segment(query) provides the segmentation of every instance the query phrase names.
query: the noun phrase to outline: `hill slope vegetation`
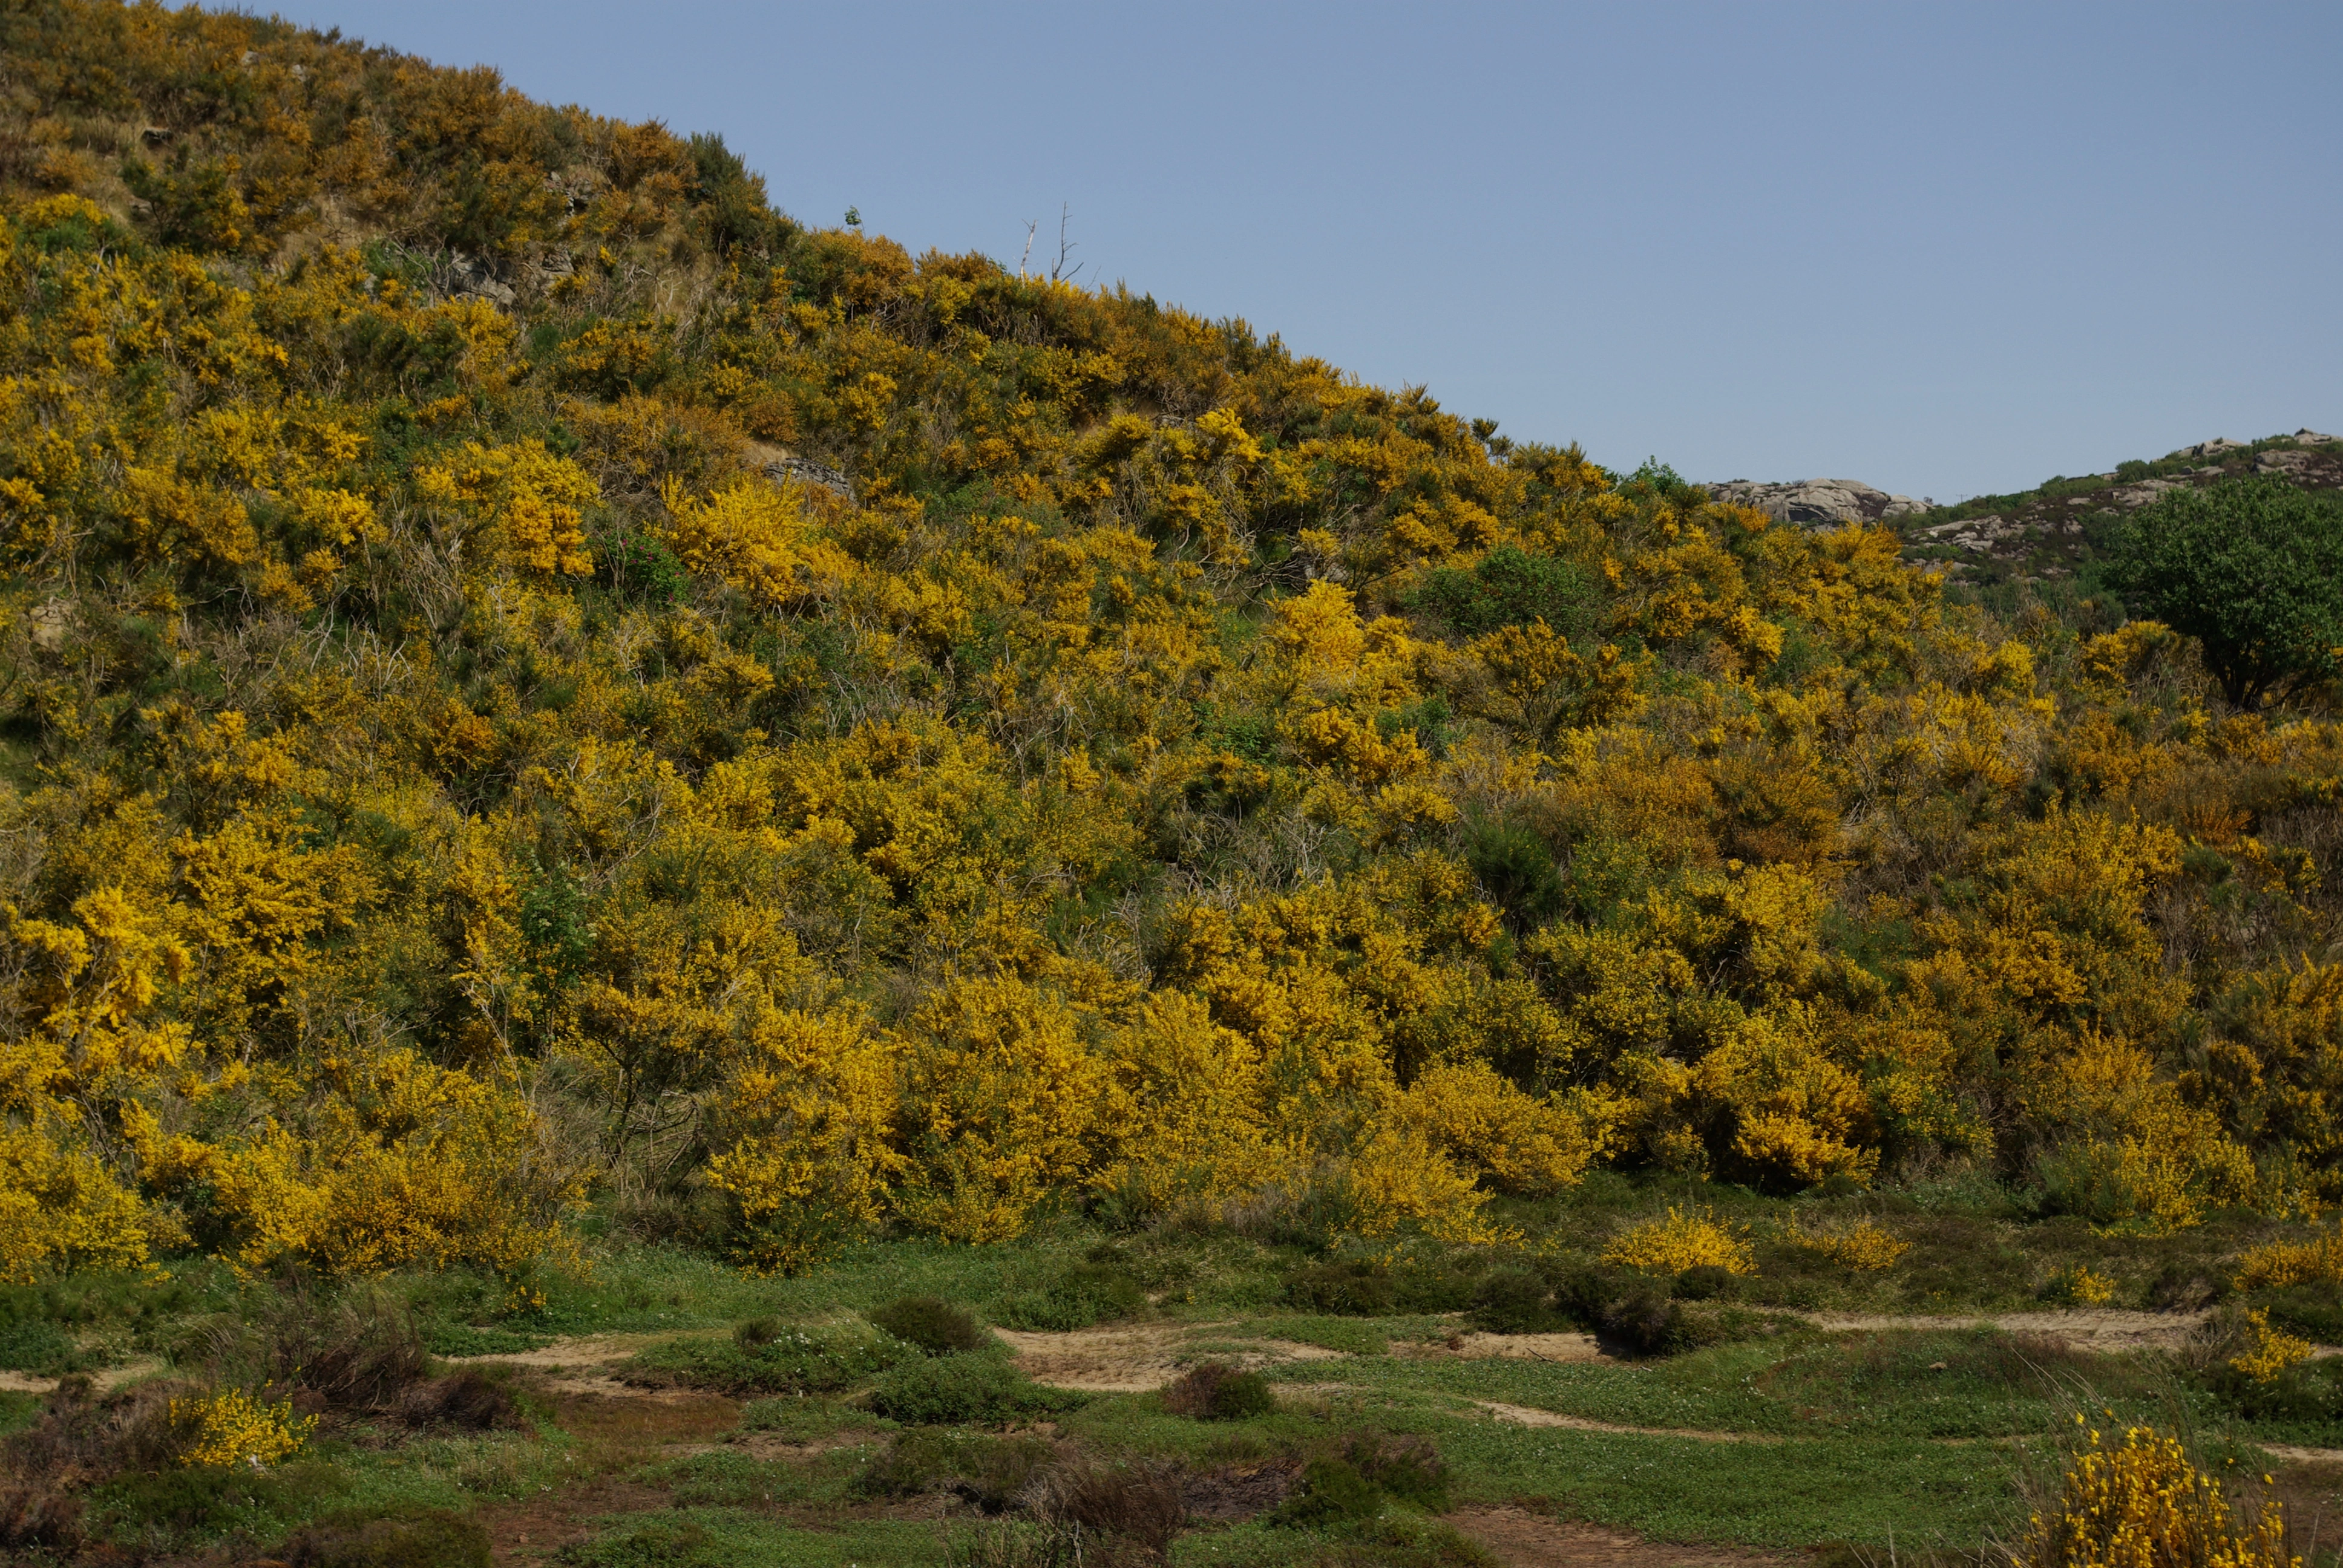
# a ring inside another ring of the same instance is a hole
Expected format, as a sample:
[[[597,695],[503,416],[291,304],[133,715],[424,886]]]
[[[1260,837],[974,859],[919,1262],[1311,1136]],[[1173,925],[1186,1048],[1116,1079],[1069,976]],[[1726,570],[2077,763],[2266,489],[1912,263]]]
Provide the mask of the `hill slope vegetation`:
[[[1835,1192],[1966,1165],[2102,1226],[2184,1229],[2217,1208],[2295,1212],[2343,1200],[2343,968],[2336,955],[2343,739],[2321,689],[2251,716],[2226,709],[2186,638],[2100,608],[2088,622],[2020,597],[1995,614],[1902,560],[1891,531],[1779,528],[1650,467],[1626,475],[1350,377],[1245,326],[784,217],[722,143],[532,104],[498,83],[253,18],[63,0],[7,11],[0,284],[0,1273],[19,1280],[203,1251],[254,1272],[471,1265],[526,1293],[574,1249],[577,1214],[787,1271],[875,1227],[980,1242],[1076,1204],[1117,1222],[1291,1214],[1336,1232],[1494,1238],[1510,1200],[1555,1194],[1602,1165]]]

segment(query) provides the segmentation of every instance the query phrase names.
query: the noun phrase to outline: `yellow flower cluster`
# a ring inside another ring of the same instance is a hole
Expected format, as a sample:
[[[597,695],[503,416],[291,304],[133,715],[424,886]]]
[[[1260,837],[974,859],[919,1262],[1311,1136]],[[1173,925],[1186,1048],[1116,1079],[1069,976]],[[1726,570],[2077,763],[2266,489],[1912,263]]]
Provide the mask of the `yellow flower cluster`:
[[[1718,1266],[1737,1276],[1756,1271],[1752,1249],[1746,1240],[1715,1221],[1711,1212],[1684,1213],[1670,1205],[1665,1218],[1632,1228],[1614,1237],[1602,1254],[1604,1261],[1653,1272],[1677,1273],[1697,1266]]]
[[[1874,1220],[1865,1219],[1845,1227],[1824,1231],[1791,1230],[1787,1239],[1848,1269],[1862,1271],[1889,1269],[1909,1251],[1910,1245]]]
[[[294,1418],[290,1402],[270,1402],[257,1400],[240,1389],[230,1388],[205,1396],[172,1401],[166,1412],[172,1426],[183,1434],[178,1461],[188,1467],[242,1465],[258,1467],[274,1464],[301,1449],[316,1426],[316,1417]]]
[[[2238,1290],[2280,1287],[2313,1281],[2343,1282],[2343,1222],[2337,1230],[2299,1243],[2275,1241],[2247,1251],[2239,1259],[2234,1282]]]
[[[2078,1263],[2056,1274],[2052,1281],[2047,1293],[2053,1298],[2087,1306],[2100,1306],[2112,1300],[2115,1291],[2115,1282],[2092,1271],[2087,1264]]]
[[[2312,1357],[2317,1348],[2308,1341],[2271,1327],[2266,1309],[2250,1309],[2247,1316],[2256,1340],[2252,1349],[2231,1360],[2228,1365],[2259,1383],[2274,1383],[2288,1369]]]
[[[2288,1553],[2282,1509],[2275,1500],[2265,1502],[2252,1519],[2238,1519],[2217,1480],[2191,1462],[2180,1442],[2145,1426],[2127,1430],[2120,1444],[2109,1444],[2094,1430],[2066,1472],[2061,1495],[2051,1508],[2032,1517],[2030,1531],[2015,1559],[2025,1568],[2296,1568],[2300,1560]]]

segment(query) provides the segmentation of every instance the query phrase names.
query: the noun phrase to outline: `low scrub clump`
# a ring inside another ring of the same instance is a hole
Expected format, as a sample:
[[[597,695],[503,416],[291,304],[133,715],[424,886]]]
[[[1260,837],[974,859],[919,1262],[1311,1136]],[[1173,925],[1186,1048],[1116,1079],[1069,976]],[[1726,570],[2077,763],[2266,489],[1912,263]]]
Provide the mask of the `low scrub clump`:
[[[921,1358],[899,1364],[880,1377],[869,1402],[874,1412],[906,1424],[944,1424],[999,1426],[1072,1408],[1082,1402],[1081,1395],[1036,1384],[1004,1361],[982,1357],[955,1356],[944,1358]]]
[[[1112,1263],[1085,1261],[1067,1268],[1041,1288],[1007,1296],[993,1311],[998,1322],[1011,1328],[1061,1332],[1088,1326],[1100,1321],[1131,1316],[1146,1309],[1146,1291],[1126,1269]]]
[[[1243,1371],[1222,1362],[1209,1361],[1192,1368],[1165,1387],[1161,1396],[1165,1408],[1172,1413],[1195,1420],[1242,1420],[1274,1410],[1276,1400],[1266,1380],[1257,1373]]]
[[[2343,1283],[2343,1221],[2338,1221],[2338,1230],[2298,1242],[2274,1241],[2246,1251],[2238,1260],[2234,1279],[2236,1288],[2247,1291],[2316,1282],[2329,1284]]]
[[[1163,1553],[1186,1520],[1180,1466],[1168,1462],[1136,1460],[1108,1462],[1074,1453],[1046,1472],[1025,1493],[1030,1505],[1040,1519],[1071,1533],[1086,1532],[1095,1538],[1131,1543],[1151,1553]]]
[[[856,1474],[849,1489],[859,1496],[900,1499],[935,1492],[953,1495],[989,1514],[997,1514],[1013,1506],[1057,1457],[1057,1450],[1049,1441],[1033,1437],[990,1435],[924,1426],[898,1434]]]
[[[932,1356],[969,1352],[986,1348],[994,1342],[969,1312],[932,1296],[903,1297],[864,1315],[879,1330]]]
[[[1457,1311],[1471,1305],[1478,1275],[1443,1260],[1409,1260],[1391,1264],[1379,1260],[1350,1259],[1316,1263],[1293,1271],[1283,1282],[1283,1294],[1288,1303],[1306,1311],[1342,1316],[1365,1316]]]
[[[491,1561],[490,1540],[486,1528],[476,1519],[447,1511],[424,1508],[395,1518],[352,1516],[329,1518],[297,1530],[276,1555],[287,1568],[488,1568]]]
[[[167,1420],[180,1433],[177,1459],[184,1465],[246,1466],[256,1469],[273,1464],[299,1451],[315,1430],[316,1417],[296,1417],[290,1400],[271,1401],[232,1388],[176,1400],[167,1406]]]
[[[740,1327],[730,1339],[680,1338],[645,1349],[625,1366],[628,1379],[651,1385],[679,1384],[736,1393],[816,1393],[844,1390],[891,1366],[912,1352],[901,1342],[859,1320],[828,1324],[786,1326],[770,1320],[756,1320]]]
[[[2033,1513],[2028,1532],[2013,1555],[2020,1568],[2297,1568],[2298,1561],[2289,1550],[2281,1504],[2267,1497],[2241,1515],[2217,1479],[2193,1462],[2179,1441],[2147,1426],[2130,1427],[2116,1443],[2093,1430],[2066,1469],[2057,1495]]]
[[[1350,1434],[1305,1462],[1297,1486],[1272,1516],[1273,1523],[1321,1527],[1365,1520],[1382,1514],[1390,1502],[1431,1514],[1447,1511],[1450,1503],[1446,1470],[1433,1442],[1420,1436],[1362,1432]]]

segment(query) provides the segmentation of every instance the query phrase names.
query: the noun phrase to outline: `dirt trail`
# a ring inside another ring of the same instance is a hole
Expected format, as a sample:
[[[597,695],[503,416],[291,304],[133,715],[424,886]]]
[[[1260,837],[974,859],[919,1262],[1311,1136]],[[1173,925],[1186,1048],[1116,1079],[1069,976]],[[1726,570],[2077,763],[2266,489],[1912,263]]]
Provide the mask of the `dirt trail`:
[[[1780,1435],[1749,1432],[1730,1432],[1693,1429],[1664,1429],[1612,1422],[1492,1401],[1474,1400],[1470,1402],[1490,1412],[1499,1420],[1518,1425],[1621,1434],[1675,1438],[1714,1442],[1774,1445],[1789,1441]]]
[[[1462,1509],[1446,1516],[1446,1523],[1483,1545],[1511,1568],[1777,1568],[1786,1558],[1709,1545],[1679,1545],[1624,1535],[1593,1525],[1563,1521],[1514,1507]]]
[[[1111,1325],[1064,1332],[991,1331],[1014,1352],[1017,1367],[1036,1382],[1057,1387],[1101,1392],[1151,1392],[1171,1382],[1197,1359],[1191,1342],[1226,1324],[1152,1323]],[[1250,1368],[1289,1362],[1343,1358],[1345,1352],[1288,1341],[1263,1339],[1245,1342],[1252,1348],[1226,1358]]]
[[[1391,1354],[1412,1359],[1523,1359],[1554,1362],[1584,1362],[1618,1359],[1604,1351],[1594,1335],[1577,1332],[1497,1334],[1477,1332],[1453,1333],[1447,1341],[1393,1342]]]
[[[124,1383],[165,1371],[165,1363],[156,1359],[141,1359],[115,1367],[93,1371],[86,1374],[96,1388],[101,1392],[109,1391]],[[62,1380],[57,1378],[10,1371],[0,1371],[0,1391],[45,1395],[54,1391]]]
[[[2208,1311],[2167,1312],[2101,1308],[1964,1314],[1860,1314],[1810,1312],[1798,1314],[1807,1322],[1831,1331],[1940,1331],[1987,1326],[2015,1334],[2035,1335],[2059,1342],[2074,1349],[2100,1353],[2151,1349],[2178,1349],[2210,1315]]]
[[[609,1333],[558,1339],[531,1351],[435,1358],[452,1365],[488,1363],[530,1367],[552,1371],[601,1365],[632,1357],[647,1346],[694,1336],[687,1330],[647,1332]]]

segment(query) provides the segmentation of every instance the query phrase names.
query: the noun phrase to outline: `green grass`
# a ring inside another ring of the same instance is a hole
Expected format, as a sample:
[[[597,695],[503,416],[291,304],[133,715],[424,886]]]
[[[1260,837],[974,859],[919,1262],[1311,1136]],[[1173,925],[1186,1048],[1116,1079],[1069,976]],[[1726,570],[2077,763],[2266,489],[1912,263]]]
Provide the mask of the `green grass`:
[[[1500,1255],[1419,1241],[1308,1249],[1229,1234],[1112,1233],[1069,1218],[987,1249],[897,1240],[855,1246],[802,1279],[757,1279],[678,1248],[597,1241],[590,1270],[538,1280],[542,1303],[517,1307],[508,1284],[456,1272],[392,1279],[438,1354],[507,1354],[568,1334],[649,1331],[657,1336],[623,1374],[743,1396],[737,1444],[653,1463],[652,1439],[614,1456],[607,1426],[584,1442],[557,1429],[468,1436],[330,1428],[298,1461],[262,1475],[161,1475],[120,1480],[86,1498],[97,1533],[194,1553],[241,1533],[260,1549],[318,1517],[391,1515],[541,1494],[619,1465],[678,1506],[616,1521],[569,1554],[577,1563],[944,1562],[949,1531],[869,1515],[924,1493],[983,1493],[1039,1422],[1097,1456],[1171,1458],[1192,1466],[1322,1454],[1347,1432],[1415,1432],[1437,1443],[1459,1503],[1524,1502],[1624,1531],[1765,1547],[1936,1543],[1965,1551],[2010,1521],[2026,1442],[2064,1438],[2077,1408],[2110,1425],[2148,1421],[2258,1465],[2250,1443],[2343,1446],[2343,1382],[2323,1362],[2260,1390],[2152,1354],[2090,1358],[1980,1328],[1830,1334],[1784,1310],[1962,1313],[2043,1309],[2047,1283],[2080,1263],[2116,1283],[2116,1306],[2192,1305],[2223,1297],[2239,1250],[2304,1229],[2235,1213],[2166,1238],[2098,1232],[2077,1220],[2039,1217],[2007,1189],[1972,1171],[1894,1191],[1781,1200],[1712,1182],[1600,1173],[1560,1200],[1496,1205],[1524,1241]],[[1491,1267],[1566,1270],[1596,1259],[1613,1235],[1672,1206],[1702,1208],[1750,1237],[1760,1268],[1699,1308],[1739,1337],[1665,1359],[1573,1362],[1385,1354],[1389,1346],[1437,1342],[1467,1322],[1425,1303],[1465,1300]],[[1184,1357],[1238,1356],[1280,1340],[1341,1352],[1270,1367],[1280,1407],[1251,1419],[1203,1422],[1171,1415],[1157,1394],[1062,1396],[1019,1378],[1000,1346],[927,1358],[857,1316],[907,1296],[932,1296],[989,1321],[1113,1314],[1166,1329]],[[173,1279],[142,1289],[140,1274],[94,1275],[0,1296],[0,1353],[60,1370],[63,1358],[176,1357],[175,1375],[199,1375],[211,1326],[258,1308],[268,1287],[204,1266],[173,1267]],[[1473,1562],[1437,1532],[1370,1542],[1354,1527],[1302,1530],[1251,1523],[1191,1531],[1172,1553],[1178,1563]],[[1795,1243],[1792,1231],[1876,1221],[1910,1244],[1893,1269],[1855,1274]],[[2343,1292],[2301,1286],[2247,1299],[2300,1326],[2343,1322]],[[1528,1427],[1494,1420],[1476,1401],[1527,1407],[1643,1432]],[[35,1398],[0,1394],[0,1432],[36,1419]]]
[[[928,1523],[889,1519],[843,1519],[816,1529],[783,1523],[737,1508],[688,1507],[646,1515],[618,1515],[591,1541],[565,1550],[564,1560],[578,1568],[924,1568],[943,1559],[938,1531]]]

